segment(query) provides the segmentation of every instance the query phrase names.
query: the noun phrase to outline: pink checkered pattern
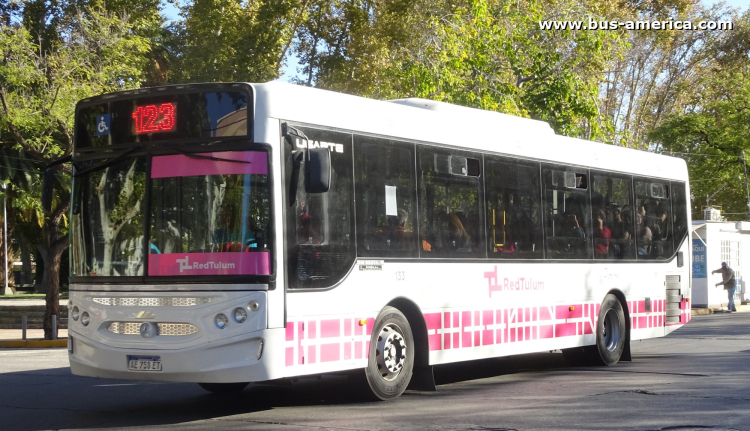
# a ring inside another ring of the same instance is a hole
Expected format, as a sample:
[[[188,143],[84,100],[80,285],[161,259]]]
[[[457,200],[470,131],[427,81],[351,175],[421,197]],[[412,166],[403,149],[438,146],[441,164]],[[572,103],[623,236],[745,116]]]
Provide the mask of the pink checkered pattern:
[[[600,305],[593,303],[580,303],[575,305],[542,306],[468,311],[447,311],[425,314],[429,340],[430,351],[467,348],[544,339],[548,339],[579,335],[594,334]]]
[[[627,301],[630,317],[631,329],[645,329],[665,326],[666,314],[666,300],[651,300],[651,311],[645,311],[645,300]]]
[[[430,351],[458,349],[594,334],[597,326],[600,303],[585,302],[568,305],[560,305],[472,310],[446,310],[424,314],[428,335]],[[367,318],[366,325],[359,325],[360,319],[350,317],[332,318],[311,318],[289,321],[286,330],[286,366],[295,366],[334,362],[345,362],[368,357],[370,337],[375,322],[375,318]],[[628,301],[631,329],[664,328],[666,317],[666,301],[661,299],[651,301],[651,311],[645,311],[645,300]],[[690,310],[683,300],[683,316],[687,316],[680,324],[689,321]]]
[[[351,317],[335,318],[323,318],[317,317],[288,322],[286,327],[285,346],[285,366],[292,366],[332,362],[346,362],[356,359],[368,358],[370,337],[376,318],[355,318]],[[360,320],[366,320],[366,325],[360,325]]]

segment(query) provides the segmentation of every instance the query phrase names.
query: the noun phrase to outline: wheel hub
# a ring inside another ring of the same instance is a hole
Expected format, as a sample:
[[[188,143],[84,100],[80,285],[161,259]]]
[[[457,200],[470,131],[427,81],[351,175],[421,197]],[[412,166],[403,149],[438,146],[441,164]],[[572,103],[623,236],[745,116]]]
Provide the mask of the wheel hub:
[[[395,379],[401,372],[406,360],[407,346],[401,329],[396,324],[388,324],[382,328],[378,336],[376,348],[376,355],[377,367],[380,374],[384,379],[389,381]]]
[[[603,336],[605,348],[610,352],[615,351],[620,340],[621,334],[619,320],[617,313],[614,309],[608,309],[605,315]]]

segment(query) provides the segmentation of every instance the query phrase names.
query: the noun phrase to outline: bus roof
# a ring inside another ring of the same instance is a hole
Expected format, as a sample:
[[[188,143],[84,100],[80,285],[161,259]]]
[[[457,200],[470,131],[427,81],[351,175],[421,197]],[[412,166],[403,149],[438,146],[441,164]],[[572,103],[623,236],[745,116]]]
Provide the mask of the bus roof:
[[[617,146],[556,135],[546,122],[422,99],[401,99],[390,101],[381,101],[340,93],[275,81],[263,84],[254,84],[256,99],[256,133],[264,133],[257,120],[264,116],[285,120],[421,142],[425,142],[565,164],[586,166],[647,176],[684,180],[688,177],[687,166],[682,159]]]

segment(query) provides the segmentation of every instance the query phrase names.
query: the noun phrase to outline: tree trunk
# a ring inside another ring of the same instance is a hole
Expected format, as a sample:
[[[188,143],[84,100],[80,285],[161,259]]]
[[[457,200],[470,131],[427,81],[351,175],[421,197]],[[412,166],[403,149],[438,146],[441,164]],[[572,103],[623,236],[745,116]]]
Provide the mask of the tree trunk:
[[[22,264],[20,282],[21,285],[27,285],[32,283],[32,277],[31,279],[32,271],[32,249],[29,244],[29,243],[23,235],[17,232],[17,240],[19,244],[20,250],[20,257]]]
[[[44,329],[45,339],[53,339],[53,333],[51,319],[53,315],[58,316],[57,321],[59,326],[59,282],[61,258],[62,254],[68,246],[68,236],[60,236],[60,225],[62,221],[62,216],[66,213],[69,208],[69,197],[57,206],[54,212],[45,214],[45,222],[42,229],[43,241],[43,246],[39,248],[42,253],[44,262],[44,271],[42,280],[42,284],[46,289],[46,306],[43,325]],[[57,338],[57,333],[54,333],[54,338]]]
[[[57,338],[56,331],[53,338],[52,315],[57,316],[58,328],[60,323],[59,312],[59,281],[61,257],[67,245],[64,246],[50,247],[47,251],[46,263],[42,282],[46,289],[46,306],[44,318],[44,329],[45,339],[50,339]]]

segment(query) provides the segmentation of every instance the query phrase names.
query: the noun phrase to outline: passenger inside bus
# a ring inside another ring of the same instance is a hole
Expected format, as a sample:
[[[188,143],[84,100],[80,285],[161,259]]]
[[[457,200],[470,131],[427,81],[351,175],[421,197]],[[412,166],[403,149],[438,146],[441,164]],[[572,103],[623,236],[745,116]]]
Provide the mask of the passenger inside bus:
[[[565,231],[564,231],[562,236],[578,238],[584,238],[586,234],[582,226],[581,228],[580,221],[581,217],[577,216],[575,213],[567,212],[564,214],[564,218],[566,225]]]
[[[533,248],[534,238],[534,226],[531,219],[525,210],[521,205],[515,203],[514,194],[510,194],[508,206],[508,223],[506,229],[507,233],[506,244],[501,249],[504,251],[528,251]]]
[[[638,249],[637,251],[639,256],[648,256],[653,236],[651,229],[645,224],[644,216],[640,212],[636,214],[636,228],[638,245]]]
[[[408,212],[402,208],[399,208],[396,216],[388,216],[387,222],[388,220],[387,244],[391,247],[402,249],[407,248],[407,244],[413,239],[412,232],[407,230]]]
[[[444,225],[447,228],[443,231],[447,234],[443,235],[442,248],[453,251],[462,252],[469,252],[473,251],[473,246],[471,237],[464,227],[464,224],[457,213],[453,212],[446,215]]]
[[[300,200],[300,213],[298,219],[298,229],[297,233],[298,237],[298,242],[301,244],[316,244],[320,242],[320,222],[310,214],[308,205],[305,200]]]
[[[610,239],[612,238],[611,231],[605,223],[606,216],[604,209],[598,209],[595,214],[594,221],[594,232],[595,244],[594,248],[597,255],[603,256],[609,253]]]

